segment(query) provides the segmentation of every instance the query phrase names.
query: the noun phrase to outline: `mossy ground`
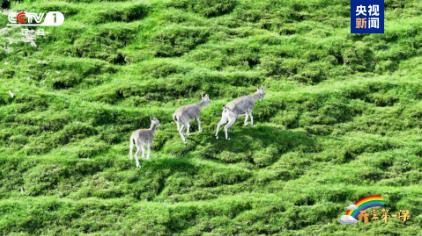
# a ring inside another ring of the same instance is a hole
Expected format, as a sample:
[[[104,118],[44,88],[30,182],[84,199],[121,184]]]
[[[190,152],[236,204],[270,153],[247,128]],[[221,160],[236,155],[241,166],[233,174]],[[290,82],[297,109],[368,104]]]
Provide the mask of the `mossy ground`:
[[[0,216],[0,231],[4,234],[94,234],[199,235],[269,234],[292,235],[416,235],[421,232],[422,218],[422,79],[422,2],[418,0],[386,0],[386,34],[370,35],[353,35],[349,33],[349,1],[314,0],[308,1],[291,0],[281,1],[220,0],[126,1],[69,0],[65,1],[30,1],[14,6],[14,10],[41,11],[60,10],[66,15],[65,25],[55,28],[46,28],[46,36],[37,40],[37,49],[23,44],[14,45],[10,55],[0,51]],[[392,212],[401,209],[411,210],[411,220],[405,223],[399,222],[341,225],[337,221],[349,203],[369,194],[382,194]],[[253,92],[257,86],[266,86],[266,98],[257,104],[255,111],[256,127],[244,127],[239,120],[232,130],[232,141],[215,140],[213,133],[224,103],[235,97]],[[209,93],[213,103],[202,112],[203,134],[194,133],[186,146],[181,141],[170,116],[176,107],[199,100],[201,92]],[[157,134],[152,161],[142,161],[140,170],[127,157],[130,131],[147,126],[152,115],[158,117],[162,124]],[[6,17],[1,16],[0,25],[6,25]]]

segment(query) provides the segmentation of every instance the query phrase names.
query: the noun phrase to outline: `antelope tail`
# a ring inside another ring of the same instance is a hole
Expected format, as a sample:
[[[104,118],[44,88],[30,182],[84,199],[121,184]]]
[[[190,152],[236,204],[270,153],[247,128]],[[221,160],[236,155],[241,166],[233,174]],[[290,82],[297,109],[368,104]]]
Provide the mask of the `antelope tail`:
[[[135,140],[133,136],[131,136],[130,139],[129,155],[129,158],[131,159],[133,158],[132,154],[133,156],[133,149],[135,142]]]

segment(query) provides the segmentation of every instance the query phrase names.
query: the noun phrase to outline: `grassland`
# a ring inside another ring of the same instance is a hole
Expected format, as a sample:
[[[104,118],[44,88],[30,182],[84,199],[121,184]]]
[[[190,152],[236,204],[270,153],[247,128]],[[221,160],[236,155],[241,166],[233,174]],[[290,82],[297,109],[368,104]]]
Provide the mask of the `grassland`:
[[[227,0],[123,1],[69,0],[65,1],[30,1],[14,6],[14,10],[41,11],[59,10],[65,14],[65,25],[46,29],[46,36],[37,39],[37,49],[23,43],[11,45],[12,52],[0,51],[0,228],[1,234],[94,235],[267,235],[416,235],[421,233],[422,214],[422,2],[418,0],[386,0],[386,34],[370,35],[353,35],[349,33],[349,1],[313,0],[306,1],[292,0],[277,1]],[[266,86],[267,97],[256,105],[255,115],[256,127],[243,127],[239,121],[234,127],[231,141],[217,140],[212,135],[224,103],[235,97],[253,92],[257,86]],[[349,203],[370,194],[382,194],[392,212],[405,208],[411,212],[411,220],[405,223],[391,220],[387,223],[340,225],[337,221]],[[186,145],[181,142],[170,116],[176,107],[199,100],[201,92],[208,92],[213,102],[203,112],[203,133],[194,133]],[[130,131],[147,126],[152,115],[158,117],[162,124],[157,134],[152,160],[142,161],[140,170],[127,157]],[[6,25],[6,16],[0,16],[0,27]]]

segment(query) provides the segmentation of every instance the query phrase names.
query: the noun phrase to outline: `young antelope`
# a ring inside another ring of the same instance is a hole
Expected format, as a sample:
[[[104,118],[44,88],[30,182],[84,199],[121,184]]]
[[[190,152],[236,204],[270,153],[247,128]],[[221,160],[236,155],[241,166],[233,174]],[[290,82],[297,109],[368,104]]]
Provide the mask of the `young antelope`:
[[[151,118],[151,124],[149,129],[139,129],[133,132],[130,138],[130,142],[129,159],[132,160],[133,158],[133,146],[136,145],[136,154],[135,152],[136,167],[140,167],[139,160],[139,152],[142,152],[142,158],[145,158],[145,147],[146,145],[147,152],[146,157],[147,155],[147,159],[150,159],[150,149],[153,141],[154,135],[156,131],[160,124],[159,120],[157,118],[153,118],[152,120]]]
[[[201,100],[199,103],[187,105],[181,107],[176,110],[173,115],[173,119],[176,123],[179,134],[183,142],[186,143],[186,136],[190,135],[190,122],[195,119],[197,120],[199,133],[203,131],[202,130],[200,120],[200,113],[202,109],[210,103],[210,100],[208,94],[204,94],[206,95],[203,95]],[[183,130],[185,129],[187,130],[184,134]]]
[[[218,135],[220,127],[225,124],[224,128],[225,134],[225,139],[229,140],[228,133],[228,129],[234,124],[236,120],[239,115],[245,115],[245,119],[244,123],[245,127],[248,123],[248,118],[250,118],[251,125],[253,125],[253,118],[252,111],[255,104],[257,100],[264,98],[265,92],[263,88],[259,88],[255,93],[247,96],[243,96],[236,99],[226,104],[223,108],[222,116],[217,126],[215,135],[218,140]]]

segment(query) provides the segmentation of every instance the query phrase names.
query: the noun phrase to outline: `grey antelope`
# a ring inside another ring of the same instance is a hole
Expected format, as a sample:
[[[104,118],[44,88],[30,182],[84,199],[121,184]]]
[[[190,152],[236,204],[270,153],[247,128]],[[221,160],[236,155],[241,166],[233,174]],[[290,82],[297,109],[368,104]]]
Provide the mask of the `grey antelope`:
[[[133,158],[133,146],[136,145],[136,149],[137,149],[135,154],[136,166],[138,167],[140,166],[139,161],[139,153],[141,150],[142,154],[142,158],[145,158],[145,145],[147,149],[147,153],[146,155],[148,160],[150,157],[150,151],[154,136],[155,133],[160,124],[159,120],[156,118],[152,118],[151,121],[150,128],[148,129],[139,129],[133,132],[130,138],[130,144],[129,157],[131,161]]]
[[[210,103],[210,100],[208,94],[204,94],[206,95],[203,95],[200,102],[193,104],[183,106],[179,108],[175,111],[173,115],[173,119],[176,123],[179,134],[183,142],[186,143],[186,136],[190,136],[190,122],[195,119],[197,120],[199,133],[203,131],[202,130],[200,120],[200,113],[202,109]],[[184,134],[183,130],[185,129],[187,130]]]
[[[234,124],[236,120],[239,115],[245,115],[245,119],[244,123],[245,127],[248,123],[248,118],[250,118],[251,124],[253,126],[253,118],[252,111],[255,104],[257,100],[264,98],[265,92],[263,88],[259,88],[256,92],[250,95],[240,97],[226,104],[223,108],[222,116],[217,126],[215,135],[218,140],[218,135],[221,125],[225,124],[224,128],[225,134],[225,139],[230,139],[228,136],[228,129]]]

